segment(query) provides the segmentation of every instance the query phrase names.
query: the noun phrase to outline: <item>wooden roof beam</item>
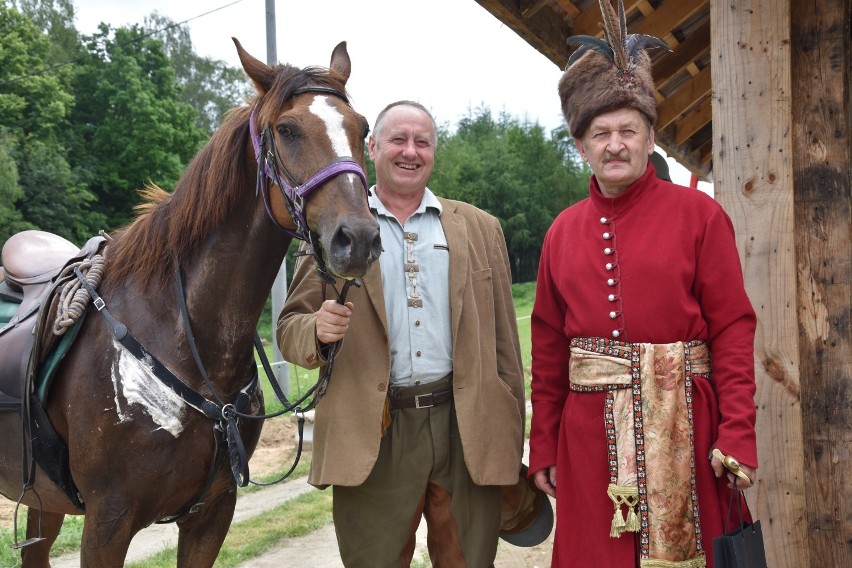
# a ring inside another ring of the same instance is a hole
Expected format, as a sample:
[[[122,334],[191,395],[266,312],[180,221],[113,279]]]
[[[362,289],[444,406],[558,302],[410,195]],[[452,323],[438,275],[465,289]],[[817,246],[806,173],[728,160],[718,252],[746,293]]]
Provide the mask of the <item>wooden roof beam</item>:
[[[702,4],[689,2],[665,2],[656,10],[646,18],[637,22],[633,28],[628,31],[631,33],[638,33],[652,35],[656,37],[662,37],[679,27],[683,22],[687,20],[702,8]]]
[[[710,25],[709,20],[687,38],[671,52],[666,54],[655,61],[653,65],[653,74],[655,78],[655,87],[659,89],[682,69],[688,68],[690,65],[694,65],[693,61],[706,53],[710,50]]]
[[[564,12],[573,19],[577,17],[581,12],[577,6],[573,2],[569,0],[553,0],[553,4],[560,8]]]
[[[698,104],[709,97],[712,92],[712,83],[710,66],[708,66],[671,96],[658,106],[658,117],[657,128],[665,128]]]
[[[598,24],[602,19],[599,3],[594,1],[589,7],[574,19],[572,35],[590,35],[597,36],[602,34],[602,30]],[[625,3],[625,14],[630,14],[638,5],[646,3],[646,0],[630,0]]]
[[[712,117],[712,111],[711,98],[707,98],[675,124],[675,143],[679,146],[683,145],[690,137],[711,121]]]
[[[521,9],[521,13],[525,19],[529,19],[535,16],[536,12],[537,13],[548,4],[549,0],[537,0],[526,8]]]

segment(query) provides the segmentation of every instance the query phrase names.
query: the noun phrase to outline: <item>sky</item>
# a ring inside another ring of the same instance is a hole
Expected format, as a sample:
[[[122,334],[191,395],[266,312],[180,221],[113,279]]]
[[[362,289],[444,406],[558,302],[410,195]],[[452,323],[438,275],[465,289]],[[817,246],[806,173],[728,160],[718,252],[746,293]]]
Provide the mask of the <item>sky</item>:
[[[487,106],[495,117],[503,111],[517,119],[540,123],[548,132],[563,122],[556,88],[562,70],[473,0],[277,0],[274,5],[276,26],[277,61],[303,67],[309,65],[329,66],[331,52],[340,41],[346,41],[353,69],[347,87],[354,107],[373,125],[376,115],[387,103],[402,99],[416,100],[430,109],[439,124],[453,126],[475,108]],[[95,32],[100,21],[115,27],[138,23],[155,11],[175,22],[187,21],[196,54],[226,61],[230,66],[241,67],[231,37],[236,37],[250,54],[266,62],[266,0],[74,0],[76,28],[85,35]],[[689,185],[689,172],[669,157],[673,182]]]

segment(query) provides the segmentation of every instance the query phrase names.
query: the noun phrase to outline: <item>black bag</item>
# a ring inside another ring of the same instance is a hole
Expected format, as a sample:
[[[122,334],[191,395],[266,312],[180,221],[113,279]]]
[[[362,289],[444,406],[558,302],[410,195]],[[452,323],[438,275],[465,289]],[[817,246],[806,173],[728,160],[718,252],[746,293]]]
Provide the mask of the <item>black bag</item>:
[[[736,490],[736,480],[731,495],[728,513],[724,529],[727,530],[734,498],[736,494],[739,519],[739,528],[722,536],[713,539],[712,543],[714,568],[767,568],[763,538],[760,522],[748,523],[744,522],[742,517],[740,492]]]

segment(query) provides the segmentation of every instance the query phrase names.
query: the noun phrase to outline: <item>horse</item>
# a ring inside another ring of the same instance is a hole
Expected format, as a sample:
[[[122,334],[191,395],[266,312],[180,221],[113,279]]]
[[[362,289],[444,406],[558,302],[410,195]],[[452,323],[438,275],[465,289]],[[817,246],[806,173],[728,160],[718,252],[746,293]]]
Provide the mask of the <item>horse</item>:
[[[171,194],[149,183],[135,219],[102,242],[103,271],[97,286],[82,284],[94,296],[73,342],[57,367],[44,405],[45,415],[67,449],[67,461],[76,494],[71,494],[49,478],[38,464],[22,495],[22,469],[26,472],[20,413],[0,413],[0,493],[28,507],[26,534],[30,543],[21,550],[23,568],[49,567],[49,553],[66,515],[85,515],[80,552],[81,568],[122,567],[133,535],[155,522],[174,520],[179,528],[177,567],[212,567],[232,522],[240,474],[221,457],[238,451],[246,461],[258,442],[263,421],[244,418],[263,415],[264,405],[253,352],[257,324],[292,238],[305,238],[329,277],[352,281],[363,276],[381,252],[378,225],[368,207],[363,151],[369,123],[350,106],[344,87],[352,69],[345,41],[334,47],[329,68],[265,64],[247,53],[237,39],[233,38],[243,69],[257,90],[249,104],[230,110],[220,127],[189,164]],[[158,369],[174,376],[169,385],[154,376]],[[127,335],[135,339],[137,350],[125,345]],[[234,409],[240,399],[243,416]]]

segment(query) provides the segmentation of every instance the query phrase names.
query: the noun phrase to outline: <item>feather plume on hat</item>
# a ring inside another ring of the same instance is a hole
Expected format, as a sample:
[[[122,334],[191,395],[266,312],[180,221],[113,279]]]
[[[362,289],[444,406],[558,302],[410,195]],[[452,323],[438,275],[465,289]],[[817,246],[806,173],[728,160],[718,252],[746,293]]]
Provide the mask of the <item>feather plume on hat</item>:
[[[644,50],[657,47],[670,48],[663,40],[650,35],[626,33],[626,21],[623,0],[618,0],[618,14],[609,0],[599,0],[603,21],[604,39],[587,35],[570,36],[567,40],[567,44],[579,46],[569,59],[558,86],[563,111],[571,136],[582,137],[594,117],[601,114],[622,108],[632,108],[642,113],[647,117],[652,128],[656,124],[657,114],[650,58]]]

